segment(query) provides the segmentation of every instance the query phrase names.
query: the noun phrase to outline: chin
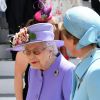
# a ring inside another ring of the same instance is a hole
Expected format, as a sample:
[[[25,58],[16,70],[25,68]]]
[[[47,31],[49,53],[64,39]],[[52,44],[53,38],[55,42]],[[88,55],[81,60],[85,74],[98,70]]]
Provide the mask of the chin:
[[[71,51],[71,57],[78,57],[78,52],[73,51],[72,53]]]
[[[35,69],[40,70],[40,68],[38,67],[31,66],[32,69]]]
[[[36,69],[40,69],[40,66],[36,64],[31,64],[31,68]]]
[[[78,56],[75,54],[74,53],[71,57],[77,58]]]

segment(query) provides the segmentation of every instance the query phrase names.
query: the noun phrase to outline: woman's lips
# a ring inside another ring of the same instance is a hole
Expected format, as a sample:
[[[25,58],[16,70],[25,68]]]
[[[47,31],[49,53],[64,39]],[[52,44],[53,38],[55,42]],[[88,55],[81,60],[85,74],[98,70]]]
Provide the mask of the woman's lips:
[[[34,61],[30,63],[35,64],[39,62],[40,61]]]

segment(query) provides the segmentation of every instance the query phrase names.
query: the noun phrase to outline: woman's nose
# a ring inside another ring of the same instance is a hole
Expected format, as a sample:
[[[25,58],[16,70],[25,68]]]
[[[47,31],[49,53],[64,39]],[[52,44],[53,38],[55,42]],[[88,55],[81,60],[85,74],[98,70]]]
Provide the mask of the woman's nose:
[[[36,59],[36,55],[34,55],[31,51],[31,54],[27,57],[31,60]]]

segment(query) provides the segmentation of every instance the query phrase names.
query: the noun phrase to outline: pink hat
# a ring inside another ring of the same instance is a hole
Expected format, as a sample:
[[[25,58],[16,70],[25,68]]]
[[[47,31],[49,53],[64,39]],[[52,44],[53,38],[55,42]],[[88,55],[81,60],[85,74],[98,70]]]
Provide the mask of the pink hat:
[[[41,9],[41,10],[35,13],[34,18],[36,20],[39,22],[46,22],[52,18],[52,12],[51,14],[52,8],[52,6],[49,7],[45,6]]]

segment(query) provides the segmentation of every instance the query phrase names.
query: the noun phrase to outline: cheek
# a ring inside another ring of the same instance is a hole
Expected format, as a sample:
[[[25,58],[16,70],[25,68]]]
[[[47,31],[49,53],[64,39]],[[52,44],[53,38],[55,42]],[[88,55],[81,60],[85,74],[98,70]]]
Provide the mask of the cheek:
[[[41,55],[40,57],[39,55],[39,59],[42,66],[46,67],[49,61],[50,57],[50,53],[51,52],[47,51],[42,54]]]
[[[68,40],[65,41],[65,46],[68,51],[70,54],[70,55],[74,55],[73,54],[75,50],[75,46],[72,41]]]
[[[48,60],[49,58],[49,54],[45,53],[47,54],[44,54],[39,57],[40,63],[44,65]]]
[[[64,44],[67,49],[71,50],[72,49],[72,45],[71,42],[67,41],[65,41]]]
[[[30,58],[29,57],[25,55],[28,62],[29,64],[30,62]]]

